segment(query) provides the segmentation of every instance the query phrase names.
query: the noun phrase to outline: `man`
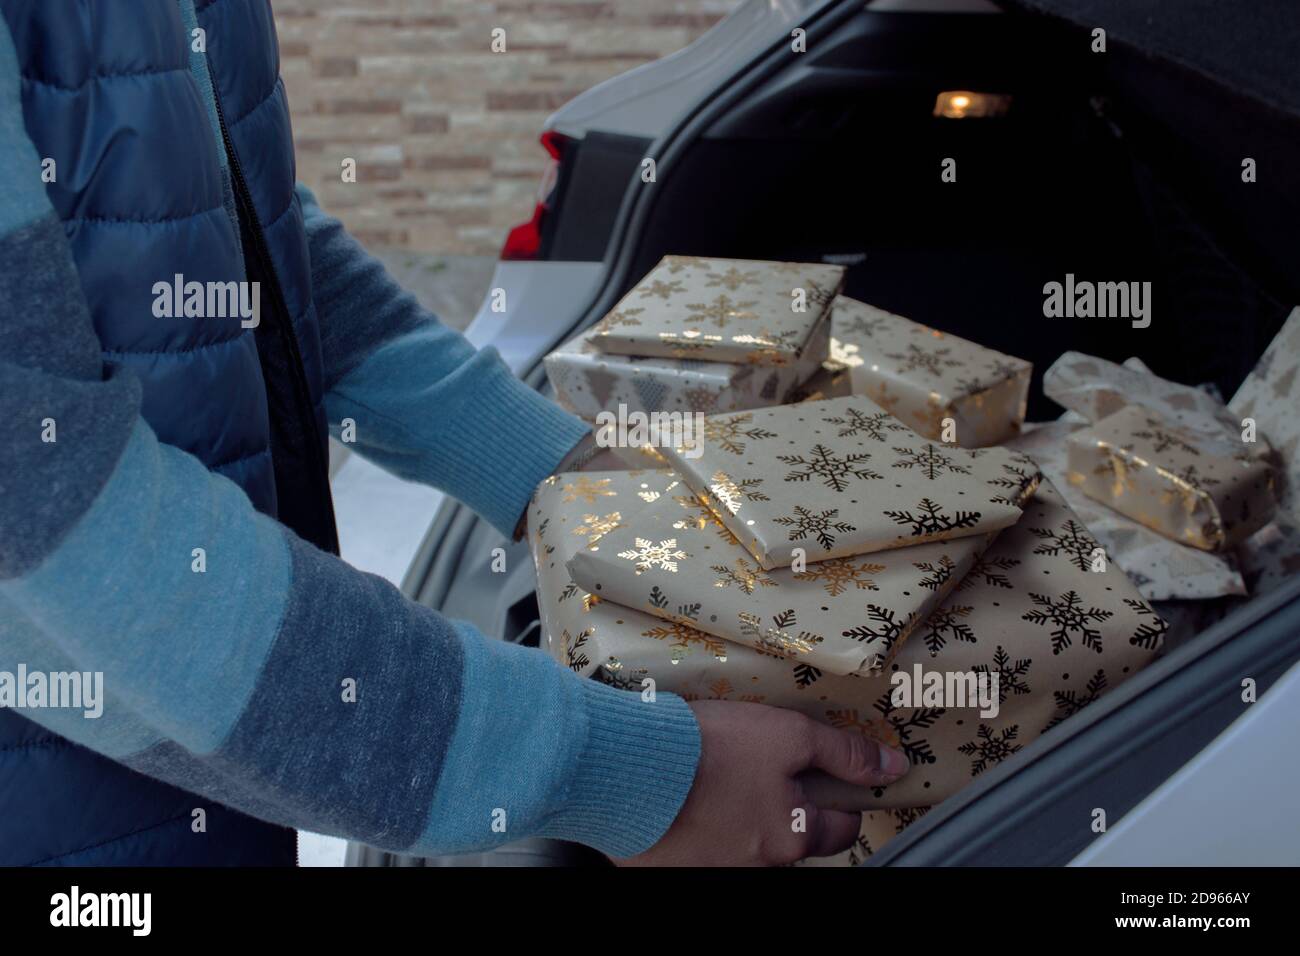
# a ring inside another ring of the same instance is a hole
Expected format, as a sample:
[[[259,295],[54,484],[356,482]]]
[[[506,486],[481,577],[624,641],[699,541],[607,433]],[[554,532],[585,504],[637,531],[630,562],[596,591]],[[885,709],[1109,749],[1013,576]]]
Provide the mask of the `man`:
[[[402,476],[445,488],[507,534],[515,530],[536,482],[583,459],[587,428],[514,379],[493,350],[478,352],[419,308],[294,181],[291,137],[270,6],[265,0],[0,0],[0,450],[0,672],[103,674],[103,716],[52,706],[0,711],[0,863],[141,864],[291,864],[297,826],[410,853],[458,853],[535,835],[572,839],[636,862],[777,863],[850,845],[858,816],[809,808],[807,833],[792,832],[791,810],[806,803],[795,775],[812,766],[857,783],[881,785],[907,769],[902,755],[788,713],[751,704],[687,704],[667,693],[652,703],[576,677],[538,652],[494,641],[404,599],[394,588],[339,561],[327,477],[327,429],[352,420],[357,450]],[[261,304],[255,315],[220,306],[233,281]]]

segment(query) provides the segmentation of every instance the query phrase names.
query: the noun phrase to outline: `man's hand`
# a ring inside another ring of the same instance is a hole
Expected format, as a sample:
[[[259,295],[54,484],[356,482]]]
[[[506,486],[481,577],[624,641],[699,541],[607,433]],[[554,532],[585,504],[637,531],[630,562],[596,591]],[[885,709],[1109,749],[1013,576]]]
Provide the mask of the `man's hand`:
[[[675,821],[659,842],[644,853],[618,862],[623,865],[781,865],[807,857],[832,855],[851,846],[859,833],[861,814],[821,809],[810,802],[797,775],[814,768],[846,781],[864,786],[880,786],[894,782],[908,770],[908,762],[901,753],[857,734],[825,726],[795,712],[759,704],[719,701],[699,701],[691,704],[700,728],[702,751],[695,782]],[[802,827],[797,826],[796,809],[802,809]]]

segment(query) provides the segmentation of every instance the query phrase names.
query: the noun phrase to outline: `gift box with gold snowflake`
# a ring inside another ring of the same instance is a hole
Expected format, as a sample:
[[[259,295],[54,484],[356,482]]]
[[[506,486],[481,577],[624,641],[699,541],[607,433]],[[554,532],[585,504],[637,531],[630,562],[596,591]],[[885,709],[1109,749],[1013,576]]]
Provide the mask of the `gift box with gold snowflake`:
[[[540,485],[529,508],[530,544],[537,568],[544,649],[578,674],[641,693],[675,692],[687,698],[749,701],[785,707],[900,748],[913,764],[910,772],[893,786],[863,790],[846,786],[836,797],[836,804],[912,816],[950,796],[1139,671],[1156,656],[1166,625],[1119,572],[1095,561],[1098,546],[1051,486],[1044,483],[1026,504],[1021,522],[1002,532],[941,605],[920,624],[883,674],[839,676],[782,646],[746,647],[676,620],[659,617],[588,592],[571,579],[566,563],[626,524],[633,528],[654,504],[678,492],[677,478],[668,472],[640,472],[618,482],[611,476],[557,476]],[[762,609],[763,624],[783,609],[777,600]]]
[[[663,493],[652,495],[640,487],[646,477],[612,472],[591,476],[627,498],[644,492],[635,516],[587,513],[575,531],[589,538],[567,563],[573,581],[589,594],[762,651],[772,651],[834,674],[869,674],[886,666],[910,635],[960,581],[987,546],[991,535],[975,535],[869,555],[832,559],[798,568],[762,569],[703,501],[669,473],[652,476],[656,487],[667,483]]]
[[[764,569],[787,566],[801,558],[808,563],[994,532],[1015,522],[1041,475],[1031,459],[1000,448],[969,450],[927,440],[862,397],[850,397],[705,417],[702,436],[660,449],[668,461]]]
[[[621,405],[629,412],[698,412],[707,414],[779,404],[788,401],[795,389],[819,371],[828,350],[829,322],[818,323],[800,357],[782,365],[768,366],[658,357],[635,357],[604,352],[593,343],[602,326],[586,331],[553,351],[543,361],[558,402],[591,423],[602,412],[616,412]]]
[[[927,438],[973,448],[1002,443],[1018,433],[1025,417],[1032,364],[841,295],[835,303],[837,341],[850,368],[853,394],[864,395]]]
[[[1132,404],[1068,437],[1069,481],[1088,496],[1171,539],[1207,551],[1224,551],[1240,543],[1271,520],[1275,506],[1270,465],[1241,443],[1198,434],[1174,424],[1150,408]]]
[[[813,368],[826,358],[831,303],[843,285],[844,267],[835,265],[669,256],[660,261],[593,329],[590,341],[604,352],[621,355],[681,358],[780,367],[809,359]]]

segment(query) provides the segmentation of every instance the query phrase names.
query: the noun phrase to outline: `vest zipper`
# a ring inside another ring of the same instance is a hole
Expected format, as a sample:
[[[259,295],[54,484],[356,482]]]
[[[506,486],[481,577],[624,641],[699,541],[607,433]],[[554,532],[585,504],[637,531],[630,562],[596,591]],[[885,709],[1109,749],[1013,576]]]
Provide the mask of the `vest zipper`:
[[[305,479],[314,486],[311,490],[317,502],[286,501],[277,493],[283,522],[304,538],[324,550],[337,555],[339,549],[332,500],[328,482],[329,469],[325,450],[325,438],[320,433],[296,333],[255,206],[228,128],[220,94],[214,77],[212,85],[215,108],[229,168],[241,231],[248,239],[244,242],[246,279],[252,281],[255,274],[263,289],[269,293],[269,309],[260,310],[263,322],[269,317],[278,343],[286,354],[285,370],[288,374],[298,423],[311,430],[308,437],[310,475],[281,475],[275,467],[277,491],[290,479]],[[273,467],[282,463],[276,462],[274,452],[277,447],[275,408],[270,406],[272,436]],[[291,521],[293,515],[306,515],[306,521]],[[268,398],[276,383],[267,380]],[[263,357],[264,380],[268,378],[265,361]],[[293,427],[293,422],[279,422],[283,426]],[[255,331],[270,334],[260,327]],[[254,262],[248,262],[250,251]]]

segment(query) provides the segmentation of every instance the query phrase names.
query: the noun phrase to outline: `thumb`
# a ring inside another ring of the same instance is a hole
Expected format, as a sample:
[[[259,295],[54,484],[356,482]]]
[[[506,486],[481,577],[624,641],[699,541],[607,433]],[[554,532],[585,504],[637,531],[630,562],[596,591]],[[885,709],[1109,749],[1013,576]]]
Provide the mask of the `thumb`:
[[[847,782],[868,786],[883,786],[897,781],[909,768],[909,762],[901,752],[855,732],[841,730],[815,722],[807,766],[817,768]]]

